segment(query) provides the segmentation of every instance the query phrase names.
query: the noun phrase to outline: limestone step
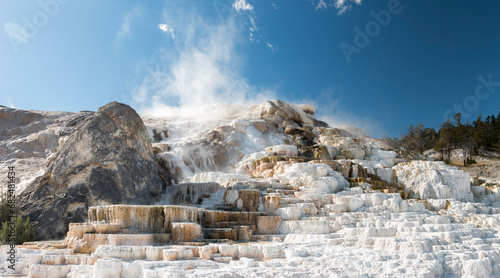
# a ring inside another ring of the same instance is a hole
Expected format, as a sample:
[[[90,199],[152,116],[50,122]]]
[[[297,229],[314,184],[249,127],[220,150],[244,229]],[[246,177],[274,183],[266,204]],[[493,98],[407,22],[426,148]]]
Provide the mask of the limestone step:
[[[210,243],[228,243],[233,241],[229,239],[197,239],[195,243],[209,244]],[[184,244],[189,245],[189,243],[183,243],[181,242],[177,244]]]
[[[191,242],[179,242],[175,243],[176,245],[193,246],[202,246],[206,245],[211,242],[204,239],[195,239],[195,241]]]
[[[114,234],[119,233],[121,229],[121,225],[109,223],[105,223],[93,222],[95,223],[91,223],[94,227],[97,233],[104,234]]]
[[[218,256],[211,259],[214,261],[220,263],[228,263],[234,258],[230,257],[228,257]]]
[[[193,259],[197,252],[197,248],[195,247],[184,247],[186,248],[165,249],[163,251],[163,260],[165,261],[182,260],[186,260]]]
[[[52,250],[59,249],[63,249],[67,248],[67,246],[64,242],[64,240],[60,240],[62,241],[52,241],[36,242],[38,241],[30,242],[25,242],[21,247],[21,248],[30,249],[47,249]]]
[[[133,260],[161,261],[165,260],[169,261],[173,260],[190,259],[200,256],[199,250],[205,248],[214,248],[204,244],[201,246],[196,246],[191,244],[189,245],[179,245],[157,246],[124,246],[102,245],[91,255],[97,259],[110,259]]]
[[[30,266],[29,272],[29,276],[6,276],[2,275],[1,277],[27,277],[34,278],[41,277],[39,278],[56,277],[54,278],[63,277],[71,278],[90,277],[94,277],[94,265],[53,265],[39,264],[35,264]]]
[[[29,256],[29,260],[30,264],[36,264],[59,265],[93,265],[98,258],[86,255],[77,255],[57,254],[53,254],[49,255],[45,254],[34,254]]]
[[[48,277],[55,278],[64,278],[68,276],[72,269],[72,265],[56,265],[36,264],[32,264],[30,267],[29,273],[29,277],[34,278],[44,278]]]
[[[275,190],[274,191],[274,192],[279,194],[283,196],[291,196],[293,197],[295,193],[296,192],[292,189],[293,190],[277,189]]]
[[[255,241],[283,241],[286,237],[287,235],[266,234],[265,234],[263,235],[252,235],[252,240]]]
[[[221,222],[217,222],[214,228],[229,228],[240,225],[239,224],[239,222],[235,221],[219,221]]]
[[[105,245],[99,245],[95,251],[91,256],[97,258],[119,258],[124,260],[139,259],[146,259],[148,249],[152,246],[127,246]]]
[[[202,229],[206,239],[227,239],[235,241],[237,240],[237,233],[236,229],[230,228],[204,228],[206,229]]]
[[[296,220],[282,221],[282,223],[279,230],[279,234],[293,234],[297,233],[322,234],[328,234],[336,232],[342,228],[339,223],[333,220],[328,220]]]
[[[198,218],[200,221],[200,225],[205,228],[217,228],[217,223],[222,222],[220,221],[238,222],[238,225],[256,225],[257,217],[264,214],[260,212],[252,212],[230,211],[226,211],[204,210],[200,210],[198,214]]]
[[[324,242],[326,243],[333,239],[337,239],[340,235],[333,233],[331,234],[292,234],[284,235],[284,243],[295,244],[315,242]]]
[[[397,229],[395,228],[387,228],[383,227],[385,228],[345,228],[339,231],[339,235],[340,234],[344,237],[357,237],[361,236],[366,237],[393,237],[397,234]]]
[[[230,204],[227,204],[223,205],[218,205],[213,208],[213,209],[217,210],[228,211],[241,211],[236,207],[235,207]]]
[[[326,242],[328,245],[343,245],[344,239],[345,238],[334,238],[332,239],[327,239]]]
[[[89,243],[89,247],[90,253],[94,252],[98,246],[103,245],[135,245],[137,246],[146,245],[167,244],[170,240],[170,233],[146,233],[144,234],[84,234],[83,241]]]
[[[90,207],[88,211],[88,216],[89,222],[102,222],[120,225],[122,229],[134,229],[138,231],[147,233],[170,232],[170,224],[173,222],[191,222],[196,223],[198,218],[198,208],[186,206],[175,206],[171,205],[159,206],[133,205],[110,205],[106,206],[102,206]]]
[[[95,277],[94,274],[95,267],[92,265],[74,265],[76,266],[72,266],[71,272],[68,274],[67,278],[74,278],[91,277]]]

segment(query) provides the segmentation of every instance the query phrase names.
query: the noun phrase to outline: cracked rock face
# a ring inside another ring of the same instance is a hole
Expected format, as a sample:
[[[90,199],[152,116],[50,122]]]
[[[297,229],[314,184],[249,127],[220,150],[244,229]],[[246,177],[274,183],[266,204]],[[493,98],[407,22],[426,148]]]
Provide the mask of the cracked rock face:
[[[68,224],[72,222],[84,222],[87,218],[87,211],[89,206],[116,204],[124,203],[133,204],[149,204],[158,200],[167,186],[166,175],[155,160],[152,145],[145,126],[138,114],[131,107],[116,102],[112,102],[100,108],[97,112],[78,123],[75,129],[50,162],[44,175],[36,180],[22,194],[22,211],[36,222],[37,234],[38,239],[61,238],[67,231]]]

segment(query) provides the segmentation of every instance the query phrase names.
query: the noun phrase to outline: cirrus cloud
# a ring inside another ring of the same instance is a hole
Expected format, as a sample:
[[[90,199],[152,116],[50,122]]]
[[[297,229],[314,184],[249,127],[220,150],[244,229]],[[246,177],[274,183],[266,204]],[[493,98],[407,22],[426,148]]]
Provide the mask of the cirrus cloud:
[[[351,9],[353,3],[360,5],[362,1],[363,0],[330,0],[332,1],[324,0],[320,0],[316,3],[314,3],[316,8],[316,10],[321,10],[326,9],[331,7],[335,7],[338,11],[338,14],[341,15]]]

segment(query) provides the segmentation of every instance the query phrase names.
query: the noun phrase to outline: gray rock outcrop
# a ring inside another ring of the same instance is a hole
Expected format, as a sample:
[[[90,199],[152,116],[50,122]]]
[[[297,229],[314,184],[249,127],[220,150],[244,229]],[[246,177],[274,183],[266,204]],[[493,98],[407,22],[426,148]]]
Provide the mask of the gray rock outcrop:
[[[158,201],[169,182],[168,173],[158,165],[154,157],[152,145],[145,126],[141,118],[131,107],[116,102],[112,102],[102,107],[95,113],[78,122],[75,128],[64,145],[59,149],[55,156],[48,164],[47,170],[43,176],[35,180],[20,196],[22,201],[21,209],[25,215],[36,221],[37,239],[62,238],[67,231],[69,223],[86,221],[88,206],[116,204],[150,204]]]

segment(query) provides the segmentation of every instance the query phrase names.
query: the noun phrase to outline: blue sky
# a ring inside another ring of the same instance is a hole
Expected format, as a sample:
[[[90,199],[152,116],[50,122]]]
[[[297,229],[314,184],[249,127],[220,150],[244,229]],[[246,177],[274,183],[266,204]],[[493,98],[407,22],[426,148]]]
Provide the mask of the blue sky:
[[[325,119],[332,125],[353,125],[363,128],[372,136],[397,136],[411,124],[423,123],[430,127],[438,127],[445,117],[462,111],[465,120],[474,121],[481,111],[484,115],[497,114],[500,106],[500,2],[483,0],[473,1],[395,1],[284,0],[114,1],[43,0],[39,1],[1,1],[0,6],[1,31],[0,40],[0,104],[26,109],[79,111],[94,110],[111,101],[126,102],[141,111],[162,104],[188,106],[204,105],[216,102],[257,103],[267,99],[279,99],[296,103],[310,103],[317,107],[318,117]]]

